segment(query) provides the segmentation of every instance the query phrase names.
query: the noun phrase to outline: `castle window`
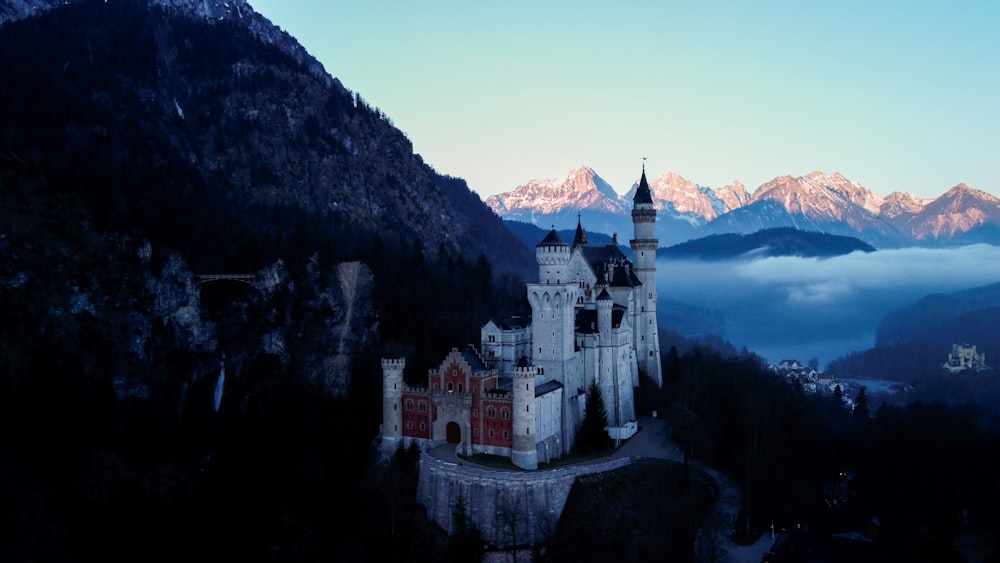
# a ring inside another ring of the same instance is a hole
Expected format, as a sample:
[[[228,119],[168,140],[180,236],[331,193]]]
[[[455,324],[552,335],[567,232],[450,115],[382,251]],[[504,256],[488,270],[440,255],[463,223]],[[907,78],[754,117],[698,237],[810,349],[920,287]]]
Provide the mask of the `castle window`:
[[[491,349],[489,352],[489,357],[493,358],[495,355],[495,351]]]
[[[393,404],[394,411],[398,410],[398,406],[397,404]]]
[[[537,370],[538,375],[544,375],[544,368],[542,367],[538,367]]]
[[[526,435],[530,435],[530,427],[528,428],[526,428]]]
[[[489,335],[489,342],[495,342],[495,335],[491,335],[493,334]]]
[[[495,434],[493,428],[489,429],[489,437],[492,438],[493,438]]]
[[[425,402],[421,400],[418,404],[418,410],[422,412],[424,412],[427,410],[427,406]]]
[[[473,417],[478,417],[479,415],[479,410],[478,408],[474,408],[473,411]]]
[[[458,385],[458,392],[463,392],[463,385],[464,384],[460,383]]]
[[[491,406],[487,410],[487,417],[490,418],[495,418],[496,414],[496,412],[495,408]]]
[[[408,421],[407,424],[407,430],[412,430],[413,426],[412,421]]]
[[[651,349],[649,352],[649,356],[652,357],[654,356],[654,353]]]
[[[501,410],[501,418],[505,419],[509,419],[510,417],[510,412],[505,408]]]
[[[530,405],[526,405],[526,412],[530,412]]]
[[[505,439],[509,439],[509,435],[508,431],[505,430],[503,433],[503,438]]]
[[[419,426],[421,431],[424,431],[426,428],[426,426],[424,422],[421,422]]]
[[[447,387],[447,391],[449,392],[453,392],[454,388],[453,389],[453,384],[452,382],[448,382]]]
[[[542,354],[542,347],[539,347],[539,354]]]
[[[413,401],[411,400],[407,400],[406,403],[406,410],[409,410],[407,411],[413,410]]]

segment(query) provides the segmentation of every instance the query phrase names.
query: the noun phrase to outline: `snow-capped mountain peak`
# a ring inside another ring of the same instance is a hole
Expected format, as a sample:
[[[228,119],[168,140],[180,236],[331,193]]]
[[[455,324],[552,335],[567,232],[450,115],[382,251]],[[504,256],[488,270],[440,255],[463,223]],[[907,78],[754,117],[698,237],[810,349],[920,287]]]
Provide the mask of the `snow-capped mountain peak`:
[[[566,209],[600,211],[614,213],[625,212],[627,207],[625,202],[617,192],[591,168],[585,166],[578,169],[572,170],[563,178],[540,180],[532,180],[507,192],[488,197],[485,203],[498,214],[507,218],[522,216],[516,220],[524,220],[524,215],[557,213]]]

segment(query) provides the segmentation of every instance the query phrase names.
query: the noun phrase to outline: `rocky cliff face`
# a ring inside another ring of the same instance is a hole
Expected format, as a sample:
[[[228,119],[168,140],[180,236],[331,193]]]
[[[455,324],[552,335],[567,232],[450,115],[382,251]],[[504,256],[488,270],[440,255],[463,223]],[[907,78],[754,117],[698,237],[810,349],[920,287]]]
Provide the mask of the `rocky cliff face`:
[[[6,349],[57,346],[58,338],[81,324],[99,335],[112,367],[86,369],[103,377],[150,375],[165,364],[187,379],[216,371],[219,354],[226,353],[231,382],[262,356],[337,393],[346,390],[355,355],[377,340],[379,308],[396,300],[387,293],[406,284],[423,311],[434,311],[430,272],[446,274],[436,290],[465,295],[447,289],[483,260],[475,279],[531,271],[531,253],[460,179],[440,175],[426,165],[386,116],[340,85],[294,40],[251,9],[245,1],[188,0],[36,2],[9,0],[0,3],[0,74],[19,78],[0,82],[0,155],[4,170],[3,299],[21,308],[23,326],[3,333]],[[201,298],[235,282],[200,283],[197,274],[262,274],[273,282],[252,292],[237,292],[207,313]],[[392,317],[392,339],[403,346],[417,331],[407,323],[434,322],[430,313],[415,314],[410,303]]]

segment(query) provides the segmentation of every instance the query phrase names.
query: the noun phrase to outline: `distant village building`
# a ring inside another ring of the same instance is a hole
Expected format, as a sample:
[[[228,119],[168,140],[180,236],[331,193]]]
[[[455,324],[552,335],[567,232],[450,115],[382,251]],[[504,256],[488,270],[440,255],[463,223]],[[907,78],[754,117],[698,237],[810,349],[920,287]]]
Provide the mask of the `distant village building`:
[[[515,465],[530,470],[570,452],[583,422],[588,388],[596,382],[606,409],[609,436],[617,440],[630,438],[638,430],[633,393],[643,373],[662,386],[658,331],[656,323],[656,253],[658,241],[654,236],[656,213],[644,169],[633,202],[634,237],[630,242],[632,261],[627,258],[616,243],[591,247],[579,221],[572,245],[562,241],[554,228],[536,246],[539,280],[526,286],[532,316],[489,321],[482,326],[480,347],[453,348],[438,368],[430,369],[426,385],[412,386],[403,383],[404,358],[383,359],[383,418],[380,433],[382,455],[391,455],[397,447],[415,445],[423,450],[450,442],[464,455],[483,453],[509,457]]]
[[[947,361],[943,364],[943,368],[950,373],[958,373],[967,370],[973,370],[980,371],[988,369],[985,360],[985,353],[977,353],[976,346],[965,343],[960,344],[953,344],[951,353],[949,353]]]
[[[776,365],[771,364],[769,367],[772,372],[782,376],[790,383],[797,381],[806,392],[817,392],[817,385],[824,376],[814,368],[805,366],[796,359],[784,359]]]

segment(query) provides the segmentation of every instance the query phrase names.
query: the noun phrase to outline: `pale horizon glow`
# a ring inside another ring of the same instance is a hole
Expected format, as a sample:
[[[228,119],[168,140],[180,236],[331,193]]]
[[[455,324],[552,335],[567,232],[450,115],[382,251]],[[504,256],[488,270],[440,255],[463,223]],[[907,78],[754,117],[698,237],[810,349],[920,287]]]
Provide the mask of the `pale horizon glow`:
[[[1000,33],[1000,3],[963,0],[955,2],[674,2],[382,2],[330,2],[315,0],[249,0],[254,9],[296,38],[337,79],[387,115],[412,141],[415,152],[440,173],[463,178],[483,199],[534,180],[560,179],[581,166],[589,166],[621,194],[637,179],[644,160],[651,179],[669,171],[715,189],[738,180],[750,191],[778,176],[837,172],[883,196],[899,190],[934,199],[959,183],[1000,195]]]

